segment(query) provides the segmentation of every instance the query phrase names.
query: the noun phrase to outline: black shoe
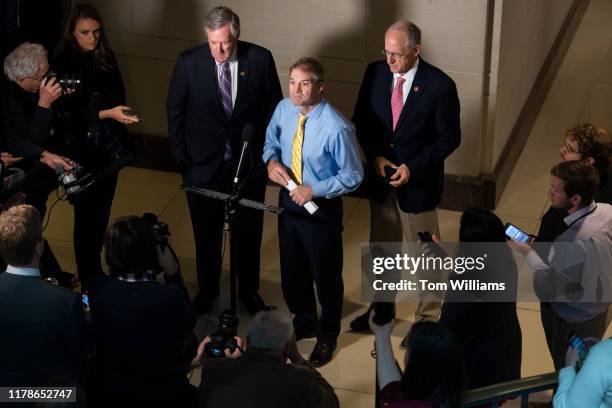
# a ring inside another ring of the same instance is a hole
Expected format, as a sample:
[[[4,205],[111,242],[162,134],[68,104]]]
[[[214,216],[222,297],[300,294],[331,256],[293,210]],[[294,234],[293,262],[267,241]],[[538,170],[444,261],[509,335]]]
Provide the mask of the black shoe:
[[[269,305],[266,305],[262,298],[256,293],[250,295],[246,296],[239,296],[240,299],[247,312],[252,315],[254,315],[262,310],[273,310],[277,307]]]
[[[358,316],[350,322],[350,329],[354,332],[370,333],[371,331],[369,324],[369,318],[372,306],[370,305],[366,312]]]
[[[309,361],[314,367],[321,367],[325,365],[331,361],[333,357],[334,352],[337,346],[337,342],[334,340],[318,340],[310,356]]]
[[[204,315],[208,313],[212,308],[213,304],[213,300],[207,299],[200,293],[202,292],[198,292],[198,293],[193,300],[193,305],[197,315]]]

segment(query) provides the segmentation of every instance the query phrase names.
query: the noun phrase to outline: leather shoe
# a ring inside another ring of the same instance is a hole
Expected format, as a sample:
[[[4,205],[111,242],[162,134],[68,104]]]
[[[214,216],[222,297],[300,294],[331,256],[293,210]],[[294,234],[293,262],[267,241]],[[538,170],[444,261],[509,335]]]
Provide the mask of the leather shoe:
[[[318,340],[310,356],[309,361],[314,367],[321,367],[325,365],[331,361],[333,357],[334,352],[337,346],[337,342],[334,340]]]
[[[358,316],[350,322],[350,327],[353,332],[357,332],[370,333],[371,331],[369,324],[369,319],[370,313],[372,306],[370,306],[365,313]]]
[[[277,308],[275,306],[267,305],[265,303],[258,293],[256,293],[246,296],[240,296],[240,299],[247,312],[252,315],[254,315],[262,310],[273,310]]]

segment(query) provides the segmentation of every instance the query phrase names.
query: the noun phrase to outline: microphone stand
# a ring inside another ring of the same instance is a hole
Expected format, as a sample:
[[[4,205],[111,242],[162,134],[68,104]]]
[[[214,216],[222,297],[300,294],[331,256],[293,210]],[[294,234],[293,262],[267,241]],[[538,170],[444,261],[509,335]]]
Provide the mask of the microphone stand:
[[[233,189],[232,194],[229,194],[217,191],[193,186],[183,185],[180,188],[185,191],[225,202],[225,213],[224,211],[225,222],[224,231],[228,232],[230,239],[230,310],[233,315],[237,317],[237,273],[236,268],[238,255],[236,244],[232,245],[233,228],[235,221],[235,216],[238,206],[241,206],[267,212],[278,214],[282,214],[283,208],[269,205],[252,200],[241,198],[243,183],[240,182],[240,175],[244,156],[248,146],[248,142],[244,141],[237,170],[233,182]]]

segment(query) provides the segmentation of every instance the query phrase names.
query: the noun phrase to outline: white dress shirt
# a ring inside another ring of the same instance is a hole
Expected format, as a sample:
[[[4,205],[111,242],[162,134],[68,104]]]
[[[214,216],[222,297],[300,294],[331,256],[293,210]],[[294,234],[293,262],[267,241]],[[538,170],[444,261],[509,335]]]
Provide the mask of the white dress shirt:
[[[7,265],[6,273],[10,273],[16,275],[25,276],[40,277],[40,271],[38,268],[34,268],[18,267],[10,265]]]

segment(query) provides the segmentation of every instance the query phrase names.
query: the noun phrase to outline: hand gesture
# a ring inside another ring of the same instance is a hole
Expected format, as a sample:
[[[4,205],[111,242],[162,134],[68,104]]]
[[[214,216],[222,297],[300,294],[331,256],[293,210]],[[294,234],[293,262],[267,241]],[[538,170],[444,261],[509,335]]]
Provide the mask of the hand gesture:
[[[112,119],[120,123],[127,125],[140,122],[140,119],[136,116],[128,113],[132,108],[128,106],[120,105],[110,109],[104,110],[99,112],[99,119]]]

